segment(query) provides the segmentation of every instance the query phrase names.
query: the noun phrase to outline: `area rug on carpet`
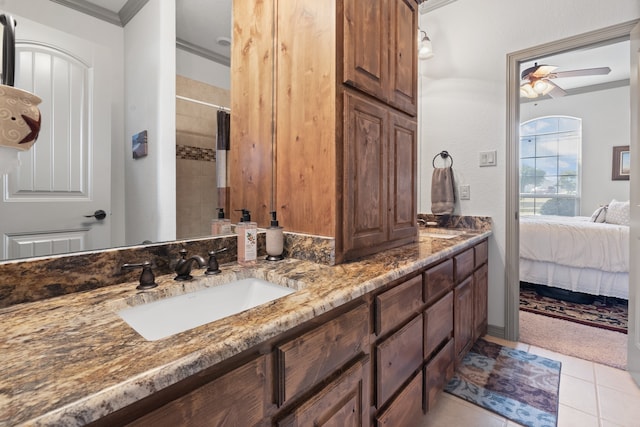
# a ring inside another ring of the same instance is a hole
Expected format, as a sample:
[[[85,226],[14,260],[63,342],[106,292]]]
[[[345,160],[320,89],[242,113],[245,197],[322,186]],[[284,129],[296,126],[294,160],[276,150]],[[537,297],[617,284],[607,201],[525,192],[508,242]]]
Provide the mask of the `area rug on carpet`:
[[[452,378],[445,388],[445,391],[507,418],[528,427],[557,427],[557,422],[560,376],[561,363],[553,360],[479,339],[465,357]]]
[[[597,296],[592,304],[581,304],[562,300],[540,295],[536,290],[537,285],[520,282],[520,309],[533,313],[561,319],[618,332],[627,333],[627,326],[628,312],[627,301],[617,298]]]

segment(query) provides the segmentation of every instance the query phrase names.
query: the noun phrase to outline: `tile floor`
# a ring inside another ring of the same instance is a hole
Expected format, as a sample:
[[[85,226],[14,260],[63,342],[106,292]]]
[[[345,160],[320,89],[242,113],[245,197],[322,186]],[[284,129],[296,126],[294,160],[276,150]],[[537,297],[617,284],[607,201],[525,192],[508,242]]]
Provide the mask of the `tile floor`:
[[[526,344],[507,341],[486,335],[485,339],[555,360],[559,360],[562,364],[561,372],[558,427],[640,427],[640,390],[632,379],[628,372],[569,356]],[[519,424],[446,393],[440,392],[435,409],[427,414],[419,427],[517,427]]]

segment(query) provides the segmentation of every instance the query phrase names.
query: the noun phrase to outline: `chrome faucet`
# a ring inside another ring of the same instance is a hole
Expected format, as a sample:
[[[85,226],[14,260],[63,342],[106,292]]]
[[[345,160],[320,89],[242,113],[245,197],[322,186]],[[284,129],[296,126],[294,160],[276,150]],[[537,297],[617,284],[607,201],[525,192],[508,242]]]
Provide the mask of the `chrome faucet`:
[[[194,255],[186,259],[187,250],[182,248],[179,252],[181,255],[181,259],[178,260],[174,269],[177,274],[177,276],[173,279],[179,281],[184,281],[192,279],[192,277],[190,274],[192,267],[193,261],[197,262],[200,268],[206,267],[206,261],[202,257],[198,255]]]

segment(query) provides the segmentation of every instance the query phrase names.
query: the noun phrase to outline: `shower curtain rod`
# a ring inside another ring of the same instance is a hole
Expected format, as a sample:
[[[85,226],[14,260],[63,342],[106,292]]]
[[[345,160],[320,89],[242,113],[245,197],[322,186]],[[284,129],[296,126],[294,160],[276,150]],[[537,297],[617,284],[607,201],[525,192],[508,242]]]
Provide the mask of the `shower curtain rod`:
[[[176,95],[176,98],[179,99],[207,106],[221,110],[222,110],[229,112],[232,110],[228,107],[226,107],[210,103],[209,103],[195,99],[186,97],[180,95]]]

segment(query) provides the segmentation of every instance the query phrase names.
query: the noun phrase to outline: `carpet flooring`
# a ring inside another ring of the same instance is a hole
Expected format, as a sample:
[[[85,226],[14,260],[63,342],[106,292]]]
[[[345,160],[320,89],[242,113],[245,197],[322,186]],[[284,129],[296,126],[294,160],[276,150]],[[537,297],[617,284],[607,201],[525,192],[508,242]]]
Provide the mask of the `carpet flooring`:
[[[528,427],[557,427],[557,421],[561,363],[553,360],[479,339],[467,355],[446,387],[445,391],[507,418]]]
[[[601,328],[623,333],[627,333],[628,311],[627,300],[609,297],[596,296],[591,304],[582,304],[545,296],[539,294],[539,285],[520,283],[520,309],[529,312],[570,321],[594,327]]]
[[[573,322],[569,322],[555,318],[535,314],[520,310],[519,316],[519,341],[531,345],[567,355],[621,369],[626,369],[627,361],[627,335],[621,333],[600,328],[596,328]]]

